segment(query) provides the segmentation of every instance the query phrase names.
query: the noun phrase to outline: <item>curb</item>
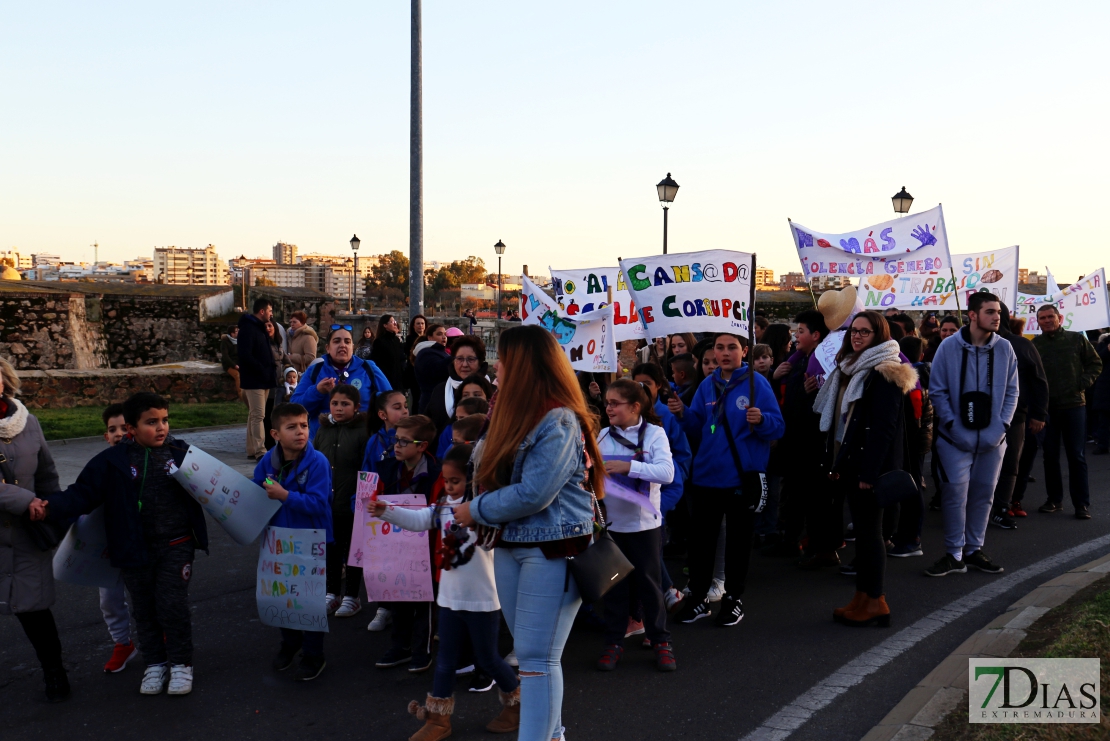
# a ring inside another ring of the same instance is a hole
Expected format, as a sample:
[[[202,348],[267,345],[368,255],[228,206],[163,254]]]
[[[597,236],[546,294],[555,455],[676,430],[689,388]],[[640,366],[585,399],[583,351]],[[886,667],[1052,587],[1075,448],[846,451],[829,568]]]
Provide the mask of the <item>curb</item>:
[[[240,428],[244,428],[246,424],[234,424],[230,425],[223,425],[204,427],[182,428],[171,428],[172,432],[175,436],[179,434],[186,434],[198,432],[206,432]],[[83,443],[92,441],[103,440],[102,435],[83,437],[48,440],[46,444],[51,445],[56,444],[63,445]]]
[[[1110,575],[1110,553],[1096,560],[1076,568],[1042,584],[1010,606],[1007,611],[973,634],[938,665],[891,710],[886,716],[863,737],[862,741],[922,741],[933,735],[935,727],[954,709],[964,702],[969,688],[968,659],[985,657],[1006,658],[1026,636],[1026,630],[1051,609],[1065,602],[1080,590]]]

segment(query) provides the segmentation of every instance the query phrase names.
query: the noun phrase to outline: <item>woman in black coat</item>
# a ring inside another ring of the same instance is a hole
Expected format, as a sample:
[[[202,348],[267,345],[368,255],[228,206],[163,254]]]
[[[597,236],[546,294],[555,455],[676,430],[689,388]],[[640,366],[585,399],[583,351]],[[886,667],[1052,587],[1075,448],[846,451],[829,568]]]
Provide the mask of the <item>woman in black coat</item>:
[[[463,335],[453,339],[450,346],[451,364],[448,378],[430,389],[427,398],[427,403],[422,413],[430,417],[437,427],[437,432],[441,434],[452,419],[454,408],[458,401],[459,389],[464,379],[474,375],[485,376],[487,370],[486,351],[483,341],[477,335]]]
[[[886,551],[882,528],[884,509],[877,504],[874,488],[880,477],[889,471],[902,470],[904,446],[904,398],[917,384],[917,374],[913,367],[900,362],[898,343],[890,339],[890,330],[885,318],[876,311],[864,311],[855,316],[836,359],[838,363],[817,395],[813,410],[821,415],[820,429],[828,434],[824,463],[835,492],[834,511],[838,511],[847,497],[852,514],[856,539],[856,593],[850,605],[834,610],[834,619],[849,625],[889,625],[891,615],[883,593]]]
[[[399,326],[394,315],[384,314],[379,321],[377,336],[373,341],[372,354],[374,361],[385,376],[394,390],[403,388],[403,378],[406,356],[405,350],[398,336]]]

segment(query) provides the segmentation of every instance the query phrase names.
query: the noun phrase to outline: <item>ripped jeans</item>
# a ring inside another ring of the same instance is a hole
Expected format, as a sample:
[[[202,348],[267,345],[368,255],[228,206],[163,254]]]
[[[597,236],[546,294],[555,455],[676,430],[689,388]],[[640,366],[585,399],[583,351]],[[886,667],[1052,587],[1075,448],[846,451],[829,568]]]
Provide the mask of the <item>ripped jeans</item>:
[[[561,655],[582,600],[572,576],[567,582],[566,558],[547,559],[539,548],[500,548],[495,550],[495,578],[502,611],[514,640],[521,678],[521,715],[518,741],[548,741],[562,737],[561,709],[564,691],[561,664]]]

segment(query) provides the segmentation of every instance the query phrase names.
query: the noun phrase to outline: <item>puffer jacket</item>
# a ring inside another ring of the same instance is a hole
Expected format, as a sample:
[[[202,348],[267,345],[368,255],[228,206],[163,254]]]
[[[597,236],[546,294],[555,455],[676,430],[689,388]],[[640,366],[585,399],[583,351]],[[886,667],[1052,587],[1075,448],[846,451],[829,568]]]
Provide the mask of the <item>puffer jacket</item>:
[[[1086,404],[1086,392],[1094,384],[1102,369],[1102,362],[1094,348],[1083,333],[1060,329],[1050,334],[1042,333],[1031,341],[1040,354],[1049,386],[1049,410],[1077,408]]]
[[[314,361],[318,354],[319,338],[315,330],[311,326],[305,325],[293,333],[290,340],[290,355],[293,367],[297,370],[298,375],[303,374],[308,366]]]
[[[338,423],[333,421],[330,414],[322,414],[319,418],[319,428],[313,441],[313,447],[325,456],[330,464],[332,488],[331,499],[333,507],[340,506],[349,509],[357,488],[359,470],[370,435],[367,428],[365,415],[358,413],[348,422]]]
[[[56,601],[52,563],[53,553],[39,550],[25,528],[23,516],[33,498],[58,490],[58,473],[38,421],[18,400],[5,398],[8,408],[0,423],[0,452],[7,458],[17,483],[0,485],[0,614],[13,614],[48,609]]]

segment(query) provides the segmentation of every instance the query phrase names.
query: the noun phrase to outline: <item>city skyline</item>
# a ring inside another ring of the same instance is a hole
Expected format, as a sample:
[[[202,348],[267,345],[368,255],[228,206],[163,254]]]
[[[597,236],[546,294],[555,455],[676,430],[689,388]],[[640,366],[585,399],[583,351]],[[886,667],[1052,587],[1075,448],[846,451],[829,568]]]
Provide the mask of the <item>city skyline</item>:
[[[493,242],[505,241],[504,272],[615,265],[617,257],[659,253],[663,219],[653,186],[669,171],[682,187],[670,211],[669,246],[674,253],[717,247],[753,252],[777,275],[798,270],[786,218],[832,232],[892,219],[890,198],[903,184],[915,197],[914,212],[943,203],[953,254],[1020,243],[1023,267],[1043,272],[1046,264],[1062,283],[1103,265],[1103,255],[1081,225],[1087,209],[1109,193],[1101,174],[1110,154],[1099,129],[1108,104],[1088,92],[1107,83],[1096,34],[1109,11],[1093,3],[1055,8],[937,3],[924,18],[914,8],[872,4],[837,10],[817,4],[748,8],[724,4],[678,9],[659,3],[561,6],[559,12],[492,1],[479,9],[429,5],[424,8],[425,259],[449,261],[475,255],[494,265]],[[95,240],[102,260],[118,262],[153,253],[153,246],[216,247],[222,258],[266,256],[277,240],[297,244],[302,251],[345,255],[352,232],[363,238],[360,256],[407,250],[408,6],[370,7],[339,3],[324,13],[278,4],[263,15],[213,4],[131,13],[121,6],[95,9],[69,3],[66,13],[34,6],[13,9],[0,58],[11,102],[0,115],[6,133],[0,149],[9,176],[0,186],[0,248],[91,261]]]

